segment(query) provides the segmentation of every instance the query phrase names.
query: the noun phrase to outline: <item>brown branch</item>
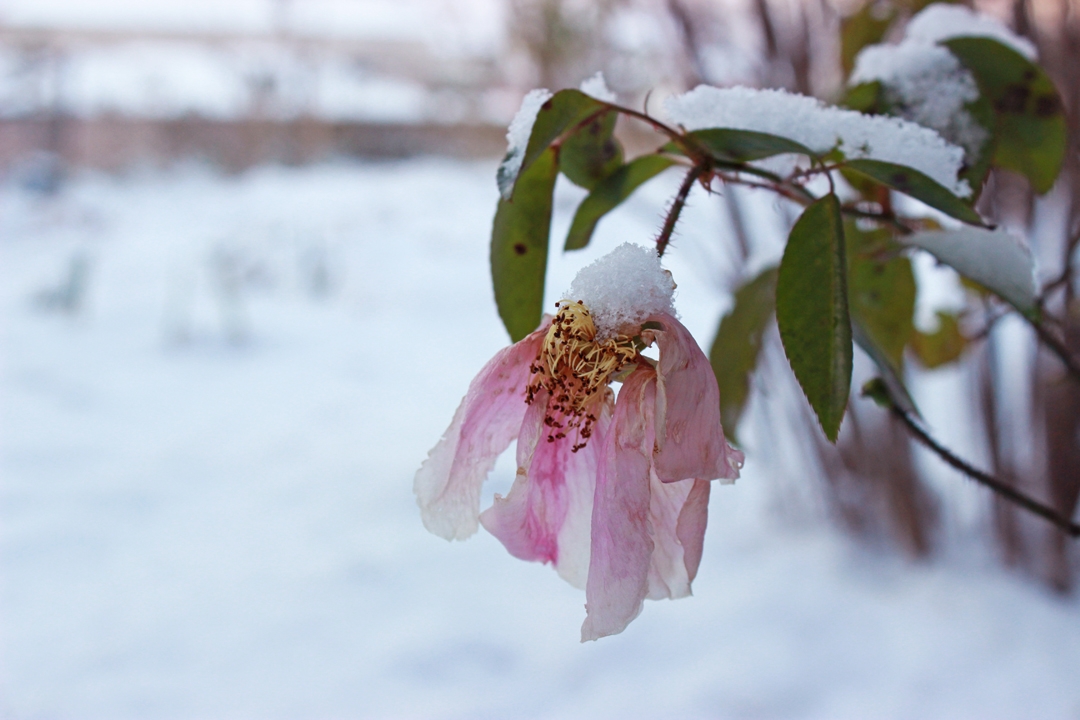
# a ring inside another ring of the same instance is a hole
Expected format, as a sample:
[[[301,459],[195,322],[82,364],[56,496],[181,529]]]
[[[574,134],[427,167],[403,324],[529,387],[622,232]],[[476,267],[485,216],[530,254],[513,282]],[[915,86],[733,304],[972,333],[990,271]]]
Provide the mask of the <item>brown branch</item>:
[[[1065,367],[1069,375],[1080,382],[1080,364],[1068,349],[1063,341],[1056,337],[1042,321],[1024,315],[1042,343],[1058,357]]]
[[[668,245],[693,184],[708,171],[706,167],[695,165],[686,175],[672,203],[656,241],[657,253],[662,257]]]
[[[897,405],[883,384],[879,382],[873,390],[863,392],[878,401],[885,400],[890,410],[919,442],[937,455],[950,466],[991,490],[1007,500],[1048,521],[1073,538],[1080,538],[1080,525],[1063,516],[1052,508],[1039,502],[1015,489],[1003,481],[972,466],[939,443],[922,427],[920,423]]]

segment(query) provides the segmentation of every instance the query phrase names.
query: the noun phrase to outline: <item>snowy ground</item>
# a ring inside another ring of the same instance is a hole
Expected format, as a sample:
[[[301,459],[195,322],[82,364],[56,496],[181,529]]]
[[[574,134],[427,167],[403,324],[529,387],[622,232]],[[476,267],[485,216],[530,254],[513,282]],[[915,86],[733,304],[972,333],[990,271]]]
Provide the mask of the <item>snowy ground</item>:
[[[652,604],[621,636],[579,645],[584,598],[547,568],[513,560],[485,533],[451,545],[423,531],[411,494],[412,474],[446,426],[473,373],[506,341],[492,304],[485,249],[496,194],[493,165],[418,161],[401,164],[258,170],[234,179],[191,168],[168,175],[78,179],[59,198],[42,199],[7,184],[0,202],[0,718],[664,718],[1080,718],[1080,602],[1053,596],[999,570],[992,557],[962,539],[930,565],[859,549],[822,522],[774,512],[779,486],[751,455],[742,481],[714,492],[705,555],[692,599]],[[686,324],[707,344],[723,301],[706,261],[708,222],[683,233],[670,259]],[[602,227],[595,249],[554,261],[552,292],[563,290],[577,267],[626,239],[648,241],[663,194],[652,191]],[[501,464],[485,496],[509,486],[513,468]]]

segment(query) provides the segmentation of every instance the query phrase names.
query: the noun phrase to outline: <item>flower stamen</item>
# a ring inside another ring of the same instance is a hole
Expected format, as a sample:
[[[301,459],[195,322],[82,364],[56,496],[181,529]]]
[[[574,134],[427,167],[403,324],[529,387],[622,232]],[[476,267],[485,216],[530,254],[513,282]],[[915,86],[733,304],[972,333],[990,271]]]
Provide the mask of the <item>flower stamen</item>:
[[[526,394],[526,402],[532,404],[541,390],[546,390],[549,397],[544,423],[549,429],[547,443],[563,439],[570,430],[576,430],[578,439],[571,451],[576,452],[586,446],[596,419],[595,413],[590,412],[591,405],[609,385],[613,376],[638,355],[633,338],[620,335],[601,341],[596,340],[597,329],[590,312],[581,301],[562,301],[556,304],[559,310],[548,330],[538,356],[530,368],[532,375]]]

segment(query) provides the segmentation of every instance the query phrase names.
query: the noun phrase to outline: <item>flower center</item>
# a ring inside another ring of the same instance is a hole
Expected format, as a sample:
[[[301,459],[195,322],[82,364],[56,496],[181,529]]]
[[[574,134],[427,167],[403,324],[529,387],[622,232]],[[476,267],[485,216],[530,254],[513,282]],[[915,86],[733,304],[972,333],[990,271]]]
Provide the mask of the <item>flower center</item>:
[[[548,429],[547,442],[564,439],[569,431],[576,431],[578,438],[572,449],[573,453],[586,445],[597,417],[590,411],[593,401],[609,386],[612,376],[638,355],[632,338],[620,335],[603,341],[596,341],[596,326],[588,309],[579,301],[562,301],[556,305],[559,310],[547,332],[539,354],[531,367],[533,377],[527,388],[526,402],[531,404],[541,389],[547,390],[549,397],[544,421]]]

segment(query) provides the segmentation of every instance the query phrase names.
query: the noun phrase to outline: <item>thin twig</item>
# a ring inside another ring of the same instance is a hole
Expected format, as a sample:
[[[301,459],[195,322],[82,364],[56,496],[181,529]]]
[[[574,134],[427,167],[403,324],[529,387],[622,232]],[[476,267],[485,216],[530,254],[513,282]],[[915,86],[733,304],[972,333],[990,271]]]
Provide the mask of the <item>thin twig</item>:
[[[889,395],[890,411],[900,419],[915,438],[952,467],[995,492],[1004,498],[1055,525],[1071,537],[1080,539],[1080,525],[1063,516],[1050,507],[1041,503],[1018,491],[1001,480],[973,467],[936,441],[914,418],[897,406]]]
[[[693,184],[708,170],[700,165],[695,165],[686,175],[673,201],[661,230],[656,240],[657,254],[662,257],[667,247]]]
[[[1076,380],[1080,380],[1080,364],[1068,349],[1065,344],[1050,331],[1042,321],[1024,315],[1042,343],[1055,354],[1064,365],[1068,373]]]

